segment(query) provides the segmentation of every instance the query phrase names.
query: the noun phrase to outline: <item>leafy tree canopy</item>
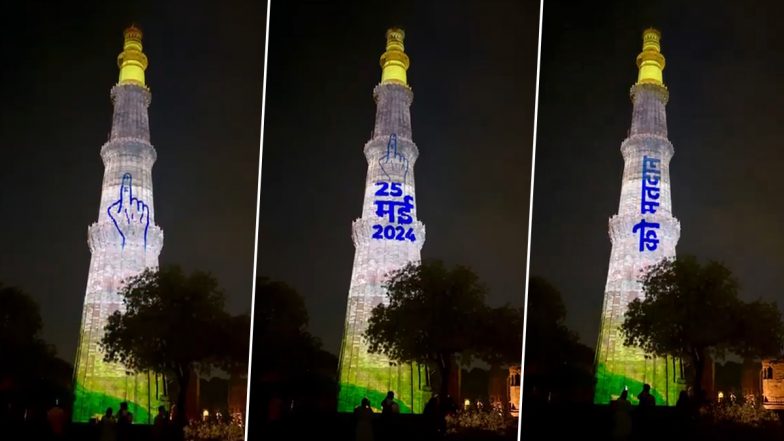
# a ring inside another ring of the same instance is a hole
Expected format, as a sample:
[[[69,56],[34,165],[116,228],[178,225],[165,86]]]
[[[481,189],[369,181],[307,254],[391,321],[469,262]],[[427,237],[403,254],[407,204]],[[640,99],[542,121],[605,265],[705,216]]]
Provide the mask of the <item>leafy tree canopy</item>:
[[[768,303],[760,300],[745,302],[738,297],[738,284],[728,268],[719,262],[710,261],[703,265],[692,256],[680,256],[676,259],[667,259],[651,267],[641,277],[645,297],[633,300],[629,305],[622,328],[625,338],[625,344],[637,346],[654,355],[680,357],[689,362],[694,371],[694,389],[699,391],[704,367],[707,357],[722,358],[728,352],[747,357],[780,356],[784,342],[784,326],[780,312],[775,303]]]
[[[309,370],[322,368],[324,358],[329,358],[330,372],[333,377],[336,367],[332,366],[335,357],[321,349],[321,341],[308,331],[309,315],[303,298],[295,289],[283,282],[271,280],[265,277],[258,277],[256,284],[254,323],[254,359],[262,360],[259,364],[255,364],[254,371],[285,371],[293,375]]]
[[[228,317],[224,310],[225,298],[215,278],[207,273],[198,271],[186,276],[179,267],[171,266],[157,270],[149,269],[127,280],[119,295],[123,296],[124,311],[118,310],[109,317],[102,343],[108,361],[120,362],[132,370],[182,373],[189,368],[208,368],[216,353],[221,353],[222,337],[216,330],[223,328]]]
[[[38,305],[32,297],[19,288],[0,285],[0,360],[13,360],[13,362],[0,363],[0,375],[11,375],[18,379],[32,375],[36,375],[42,365],[49,363],[54,356],[54,349],[40,338],[40,333],[42,329],[42,321]]]
[[[129,370],[137,372],[152,371],[163,373],[176,381],[178,388],[177,404],[179,409],[184,409],[185,393],[192,371],[208,373],[212,367],[230,367],[247,364],[249,330],[249,316],[232,317],[224,311],[225,297],[216,280],[212,275],[202,271],[185,274],[177,265],[157,269],[148,269],[126,281],[120,293],[123,298],[124,310],[118,310],[109,317],[101,343],[107,361],[123,363]]]
[[[475,356],[491,363],[519,363],[522,343],[522,311],[506,306],[490,309],[485,303],[486,289],[475,273],[465,266],[446,267],[441,261],[428,261],[420,263],[411,263],[390,275],[385,285],[389,302],[378,305],[373,309],[365,335],[371,352],[382,353],[399,362],[414,362],[425,363],[435,368],[442,380],[448,378],[454,367],[457,357],[466,365]],[[447,394],[447,382],[441,380],[441,394]]]
[[[576,333],[565,326],[566,310],[561,294],[556,287],[542,277],[533,276],[529,278],[527,327],[526,336],[524,376],[525,396],[534,401],[552,395],[551,400],[582,400],[589,394],[594,382],[592,368],[594,351],[580,342]]]
[[[42,322],[38,304],[26,293],[15,287],[8,287],[0,284],[0,341],[3,347],[15,345],[27,344],[37,339],[42,328]]]
[[[42,320],[37,302],[20,288],[0,285],[0,361],[0,383],[4,386],[0,404],[5,406],[9,403],[26,406],[41,406],[45,409],[54,404],[55,399],[59,399],[61,404],[69,401],[73,366],[57,357],[53,346],[45,342],[40,336],[42,328]]]

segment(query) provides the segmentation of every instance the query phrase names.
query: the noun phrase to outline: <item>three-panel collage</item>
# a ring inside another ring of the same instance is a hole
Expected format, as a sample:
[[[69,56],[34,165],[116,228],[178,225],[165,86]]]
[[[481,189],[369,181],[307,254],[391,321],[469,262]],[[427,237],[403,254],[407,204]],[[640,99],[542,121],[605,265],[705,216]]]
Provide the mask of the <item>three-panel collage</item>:
[[[784,162],[784,38],[780,34],[784,5],[777,2],[694,1],[420,0],[345,2],[335,0],[127,1],[16,2],[4,8],[1,130],[4,154],[0,174],[0,439],[84,441],[403,440],[522,440],[603,439],[784,440],[784,204],[780,203]]]

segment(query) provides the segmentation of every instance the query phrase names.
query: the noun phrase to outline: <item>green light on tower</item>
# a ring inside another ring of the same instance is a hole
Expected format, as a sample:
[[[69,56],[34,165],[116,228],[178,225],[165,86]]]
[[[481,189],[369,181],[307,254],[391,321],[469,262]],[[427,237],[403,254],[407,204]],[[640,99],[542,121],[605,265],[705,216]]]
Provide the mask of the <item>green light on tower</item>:
[[[162,377],[153,373],[129,374],[123,365],[103,361],[104,354],[99,345],[109,316],[124,307],[119,292],[125,279],[141,273],[144,269],[158,266],[158,257],[163,245],[163,231],[155,224],[151,168],[158,154],[150,143],[148,111],[151,95],[145,83],[146,56],[142,51],[142,32],[132,25],[125,30],[123,50],[117,61],[120,72],[118,82],[111,90],[114,112],[109,140],[100,148],[105,169],[98,218],[88,229],[88,241],[91,257],[82,316],[81,330],[74,371],[75,397],[72,419],[77,422],[86,422],[98,415],[103,415],[110,406],[116,414],[121,402],[127,402],[135,423],[152,423],[151,417],[165,398],[165,386]]]
[[[374,306],[387,301],[383,285],[388,274],[420,259],[421,248],[425,239],[425,226],[417,219],[414,174],[414,165],[419,153],[412,139],[410,108],[414,95],[408,85],[406,72],[410,63],[404,51],[404,31],[393,27],[386,32],[386,49],[380,60],[382,71],[381,82],[374,88],[374,97],[377,105],[375,127],[371,139],[366,143],[364,151],[368,166],[362,217],[353,222],[352,231],[355,253],[340,359],[338,412],[352,412],[363,398],[368,398],[377,410],[388,391],[393,391],[402,413],[421,413],[430,396],[426,368],[417,365],[392,363],[386,356],[368,353],[368,347],[362,336]]]
[[[666,105],[670,95],[663,81],[664,57],[660,51],[661,32],[647,28],[643,33],[643,49],[637,58],[639,73],[637,83],[632,86],[630,93],[633,106],[633,117],[629,136],[622,142],[621,151],[625,162],[618,213],[610,219],[609,230],[612,246],[601,319],[602,323],[596,350],[596,384],[594,403],[607,404],[628,387],[630,399],[634,400],[645,384],[649,384],[658,405],[674,405],[684,385],[681,362],[668,357],[653,357],[638,348],[625,346],[620,328],[629,303],[644,295],[638,279],[645,270],[663,259],[673,257],[680,234],[680,224],[673,216],[672,209],[669,163],[675,151],[667,138]],[[640,224],[650,228],[646,230],[637,228]]]

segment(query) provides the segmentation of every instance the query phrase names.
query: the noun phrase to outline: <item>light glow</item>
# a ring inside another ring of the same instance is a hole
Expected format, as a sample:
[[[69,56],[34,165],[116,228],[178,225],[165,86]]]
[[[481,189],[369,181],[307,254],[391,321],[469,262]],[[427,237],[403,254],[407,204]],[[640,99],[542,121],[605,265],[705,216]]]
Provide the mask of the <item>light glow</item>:
[[[629,398],[633,403],[646,382],[651,385],[651,392],[658,405],[674,405],[684,385],[682,362],[670,357],[654,357],[638,348],[625,346],[620,328],[629,303],[644,295],[639,278],[646,269],[666,258],[673,258],[680,233],[680,224],[672,215],[669,163],[675,151],[668,139],[665,108],[669,95],[663,84],[644,82],[632,86],[633,118],[629,136],[620,146],[625,162],[618,213],[609,220],[609,231],[612,244],[599,337],[596,350],[596,385],[594,402],[605,405],[620,395],[623,390],[629,390]],[[644,35],[646,51],[658,51],[659,31],[647,31]]]
[[[151,98],[149,90],[142,84],[122,82],[111,89],[114,114],[110,138],[102,147],[101,154],[105,168],[98,220],[88,228],[88,243],[91,253],[91,258],[85,295],[79,344],[75,361],[75,399],[72,416],[73,421],[86,422],[96,414],[103,414],[108,407],[117,410],[120,402],[127,402],[135,422],[150,423],[157,407],[165,400],[166,386],[162,376],[152,372],[130,375],[122,364],[104,362],[104,353],[99,346],[109,315],[124,308],[119,292],[125,280],[140,273],[145,269],[157,267],[159,255],[163,245],[163,232],[155,223],[151,170],[156,158],[156,152],[149,140],[149,125],[147,109]],[[126,43],[138,37],[130,27],[126,32]]]
[[[355,255],[347,305],[345,325],[340,355],[338,412],[351,412],[364,398],[368,398],[375,409],[379,409],[388,391],[393,391],[401,413],[420,413],[429,397],[429,375],[425,366],[406,363],[394,363],[384,355],[368,353],[368,346],[362,335],[366,329],[372,309],[379,304],[388,302],[383,286],[389,274],[411,262],[421,261],[420,252],[425,239],[425,227],[417,218],[413,167],[418,156],[418,149],[412,140],[409,107],[413,98],[412,90],[402,83],[405,77],[400,81],[383,81],[374,90],[377,107],[375,128],[372,137],[366,144],[364,150],[368,165],[362,216],[352,223],[352,236],[355,247]],[[392,42],[387,51],[394,49],[398,36],[402,52],[402,35],[392,30],[386,35]]]

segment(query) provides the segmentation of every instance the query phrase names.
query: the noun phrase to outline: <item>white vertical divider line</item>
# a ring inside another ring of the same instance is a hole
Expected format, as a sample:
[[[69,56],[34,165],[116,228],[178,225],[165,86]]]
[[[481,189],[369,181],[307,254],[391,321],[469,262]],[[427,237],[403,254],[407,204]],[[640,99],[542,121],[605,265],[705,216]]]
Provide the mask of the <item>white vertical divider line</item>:
[[[262,169],[263,145],[265,121],[265,114],[266,100],[269,45],[270,19],[271,0],[267,2],[264,55],[263,80],[262,87],[262,104],[260,134],[260,142],[258,172],[257,197],[257,207],[254,242],[254,255],[253,270],[250,333],[248,353],[248,367],[247,380],[244,439],[247,441],[248,437],[250,421],[250,415],[253,343],[253,338],[255,307],[256,282],[258,263],[259,226],[260,212],[260,200]]]
[[[538,37],[537,62],[536,81],[536,89],[533,130],[532,162],[530,180],[530,197],[528,223],[528,235],[526,269],[523,326],[522,351],[521,358],[520,393],[518,421],[518,441],[522,440],[523,396],[524,385],[525,355],[526,338],[527,330],[528,302],[531,254],[533,206],[534,195],[535,167],[537,135],[537,128],[541,63],[541,54],[544,0],[540,0],[540,7]]]

